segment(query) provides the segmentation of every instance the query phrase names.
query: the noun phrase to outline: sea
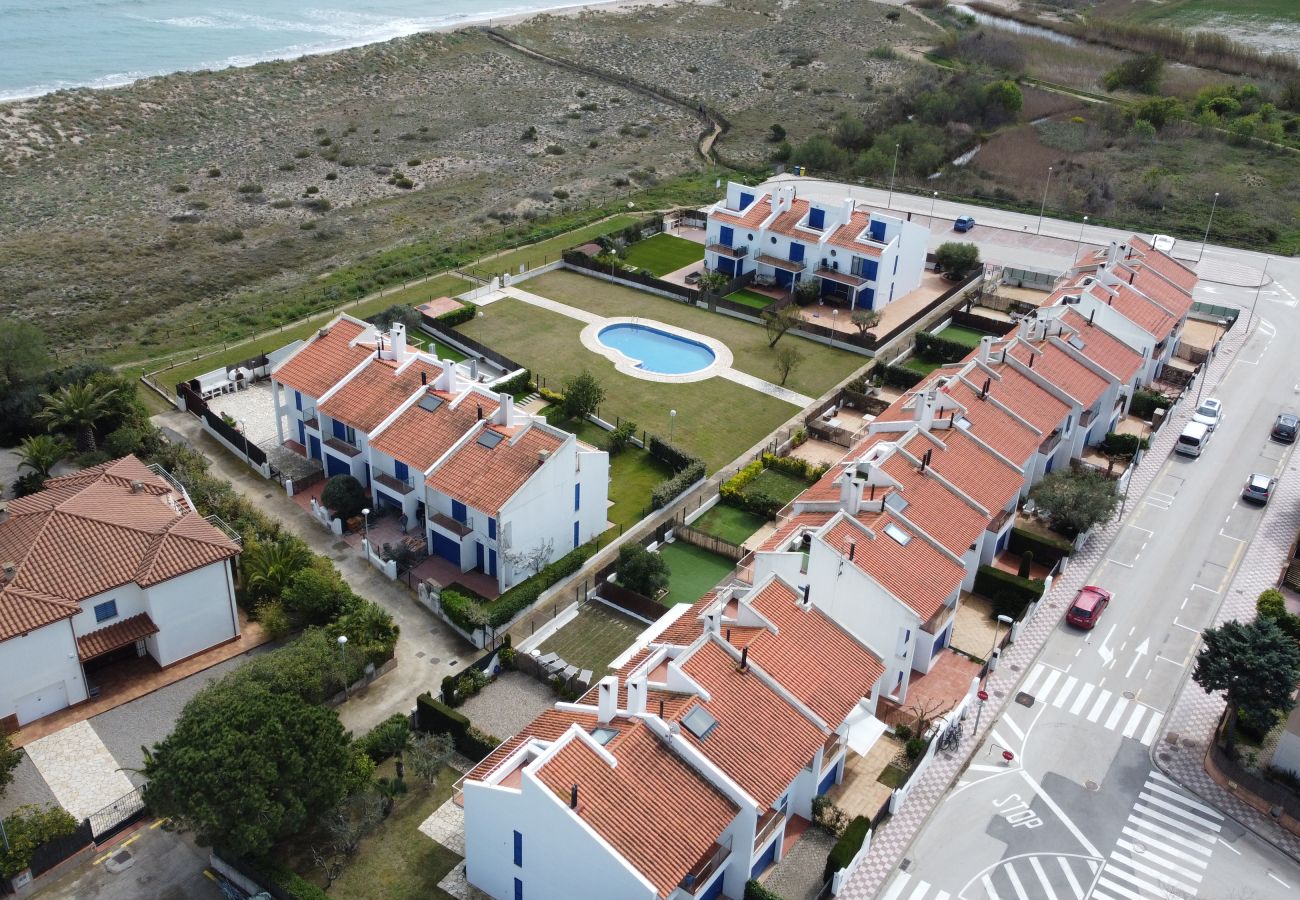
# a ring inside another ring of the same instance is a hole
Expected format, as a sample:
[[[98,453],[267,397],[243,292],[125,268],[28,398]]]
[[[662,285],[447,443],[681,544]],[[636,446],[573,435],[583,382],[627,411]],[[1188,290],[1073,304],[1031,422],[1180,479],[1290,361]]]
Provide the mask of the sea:
[[[572,5],[583,0],[333,0],[58,0],[0,0],[0,101],[36,96],[65,88],[122,86],[144,77],[188,70],[216,69],[332,51],[459,24]]]

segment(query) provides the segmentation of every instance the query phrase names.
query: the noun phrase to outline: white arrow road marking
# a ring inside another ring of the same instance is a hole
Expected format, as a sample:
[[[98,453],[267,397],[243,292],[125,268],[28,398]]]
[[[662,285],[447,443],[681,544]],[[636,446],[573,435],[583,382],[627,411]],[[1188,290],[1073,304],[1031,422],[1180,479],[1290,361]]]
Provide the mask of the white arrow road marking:
[[[1134,659],[1126,673],[1126,678],[1131,676],[1141,657],[1145,655],[1149,652],[1149,638],[1143,640],[1139,646],[1134,651],[1135,655]]]
[[[1116,629],[1117,625],[1113,624],[1106,637],[1098,648],[1098,652],[1101,656],[1103,661],[1103,665],[1108,665],[1115,655],[1107,646]]]

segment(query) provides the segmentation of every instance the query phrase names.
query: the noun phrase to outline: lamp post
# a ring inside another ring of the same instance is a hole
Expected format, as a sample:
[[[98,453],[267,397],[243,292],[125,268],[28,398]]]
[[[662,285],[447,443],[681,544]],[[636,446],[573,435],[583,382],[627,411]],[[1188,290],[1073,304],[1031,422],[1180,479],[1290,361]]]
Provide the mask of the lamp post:
[[[932,204],[930,214],[931,226],[933,221],[934,215],[935,205],[937,200],[938,194],[937,190],[932,195]]]
[[[894,191],[894,186],[900,145],[896,143],[893,164],[891,171],[891,175],[890,186],[887,204],[887,208],[892,208],[892,195]]]
[[[1208,377],[1208,368],[1210,361],[1214,356],[1217,345],[1222,333],[1220,329],[1228,324],[1228,320],[1221,318],[1216,320],[1216,329],[1215,336],[1208,354],[1206,360],[1201,364],[1201,368],[1197,375],[1198,383],[1198,390],[1196,404],[1199,408],[1205,381]]]
[[[1262,273],[1260,282],[1257,286],[1256,293],[1250,311],[1245,334],[1249,334],[1259,297],[1263,286],[1267,279],[1267,271],[1270,258],[1266,256],[1264,267]]]
[[[838,307],[832,307],[832,331],[830,338],[831,347],[835,348],[835,336],[837,332],[837,323]]]
[[[1000,624],[1005,624],[1009,626],[1013,623],[1012,617],[1005,615],[998,615],[995,624],[995,628],[990,656],[986,665],[986,675],[994,670],[996,666],[996,655],[998,651]]]
[[[1217,201],[1220,195],[1220,192],[1215,192],[1209,217],[1207,223],[1207,225],[1198,257],[1198,263],[1203,256],[1204,251],[1212,225],[1214,214],[1217,207]]]
[[[1077,263],[1081,250],[1081,245],[1084,232],[1089,217],[1084,214],[1082,221],[1076,247],[1075,262]]]
[[[1045,211],[1045,206],[1048,195],[1053,170],[1053,166],[1048,166],[1047,175],[1042,202],[1040,206],[1040,214],[1036,231],[1036,234],[1041,234],[1041,227]]]
[[[339,635],[337,642],[340,653],[341,676],[343,683],[345,698],[349,696],[349,692],[346,667],[346,647],[348,640],[347,635]]]
[[[362,509],[364,525],[364,543],[363,548],[368,562],[371,554],[369,552],[370,548],[368,534],[368,517],[371,511],[369,508]]]
[[[669,444],[673,444],[673,438],[675,423],[675,419],[678,412],[674,409],[670,409],[670,429]]]
[[[240,419],[241,434],[243,438],[245,460],[247,465],[251,466],[251,462],[249,455],[247,431],[246,420]]]

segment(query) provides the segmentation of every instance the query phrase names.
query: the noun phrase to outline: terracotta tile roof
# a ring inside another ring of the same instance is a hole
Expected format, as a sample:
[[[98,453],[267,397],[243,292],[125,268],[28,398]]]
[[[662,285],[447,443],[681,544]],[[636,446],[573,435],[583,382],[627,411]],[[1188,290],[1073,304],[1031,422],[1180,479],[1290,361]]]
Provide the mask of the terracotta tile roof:
[[[1109,386],[1109,381],[1056,345],[1050,339],[1032,342],[1038,353],[1034,354],[1024,342],[1016,341],[1009,350],[1010,356],[1027,366],[1033,356],[1033,371],[1076,400],[1085,409],[1091,408]]]
[[[272,372],[273,379],[312,398],[319,398],[365,359],[374,350],[373,346],[360,345],[352,346],[351,342],[366,330],[363,325],[351,319],[341,317],[328,326],[326,336],[316,335],[302,348]]]
[[[881,253],[881,247],[858,241],[857,237],[868,228],[871,216],[869,212],[863,211],[855,211],[850,218],[849,222],[838,227],[827,239],[828,243],[838,247],[850,249],[862,256],[879,257]]]
[[[589,729],[595,726],[597,719],[595,715],[568,710],[561,710],[553,707],[544,710],[518,733],[505,740],[466,773],[465,780],[483,781],[503,762],[521,746],[528,741],[535,738],[542,741],[549,742],[557,740],[575,723]]]
[[[444,401],[437,409],[431,411],[423,408],[419,403],[413,404],[369,442],[372,447],[424,473],[455,445],[478,420],[478,407],[482,405],[483,417],[490,418],[499,409],[499,401],[493,396],[471,391],[456,397],[448,393],[429,389],[428,394]]]
[[[125,646],[133,644],[137,641],[159,632],[159,628],[154,623],[147,613],[140,613],[109,626],[97,630],[77,638],[79,659],[84,662]]]
[[[803,607],[795,591],[783,581],[774,580],[750,597],[748,603],[778,628],[777,634],[762,628],[748,641],[750,658],[834,730],[841,724],[862,698],[870,696],[873,688],[885,671],[880,659],[815,606]],[[732,642],[736,645],[736,635],[733,627]]]
[[[1145,268],[1139,268],[1132,282],[1132,286],[1167,309],[1179,319],[1191,311],[1193,300],[1191,293],[1166,280],[1153,270]]]
[[[930,437],[922,435],[907,447],[916,456],[926,447],[942,442],[943,449],[932,454],[931,464],[937,472],[995,516],[1018,496],[1024,482],[1024,475],[1014,467],[984,447],[961,427],[935,431]]]
[[[989,367],[998,377],[993,378],[988,393],[1044,433],[1039,442],[1062,424],[1070,410],[1067,404],[1017,370],[1005,363],[991,363]],[[985,376],[981,370],[974,370],[971,374],[972,381]]]
[[[8,520],[0,524],[0,560],[15,563],[15,576],[0,589],[0,641],[78,613],[81,601],[130,582],[146,587],[237,555],[240,547],[189,507],[171,485],[132,455],[47,482],[48,489],[10,503]]]
[[[1061,317],[1061,321],[1076,331],[1079,339],[1084,345],[1080,352],[1090,360],[1112,374],[1122,383],[1127,383],[1134,377],[1142,363],[1142,356],[1119,339],[1098,325],[1092,324],[1076,310],[1070,308]]]
[[[421,387],[421,374],[431,385],[443,370],[439,365],[418,358],[398,373],[398,361],[372,358],[368,364],[329,398],[317,406],[319,411],[352,427],[358,431],[368,434]]]
[[[847,517],[839,518],[822,536],[836,552],[847,558],[849,542],[854,541],[854,564],[881,585],[902,603],[916,613],[922,622],[928,622],[960,585],[965,574],[964,568],[936,549],[906,525],[887,513],[875,515],[869,522],[857,522]],[[913,536],[906,546],[888,536],[884,531],[885,524],[891,524]]]
[[[706,781],[644,724],[624,719],[613,720],[623,728],[604,748],[618,761],[612,767],[585,742],[575,738],[568,741],[536,771],[537,777],[567,805],[572,785],[578,785],[578,806],[574,813],[600,835],[629,864],[652,883],[661,899],[676,891],[684,876],[707,854],[740,809]]]
[[[1170,335],[1177,320],[1175,316],[1168,310],[1131,287],[1125,281],[1108,288],[1097,282],[1089,288],[1089,292],[1101,302],[1111,307],[1145,331],[1153,335],[1157,343]]]
[[[771,213],[772,209],[770,197],[764,196],[753,203],[745,210],[739,214],[716,207],[709,215],[723,222],[752,230],[759,228]]]
[[[1195,272],[1174,258],[1154,248],[1154,246],[1138,235],[1134,235],[1128,240],[1129,245],[1140,252],[1142,260],[1170,281],[1189,293],[1193,291],[1198,281],[1198,277]]]
[[[981,379],[974,383],[962,378],[952,378],[939,390],[949,395],[964,407],[962,418],[969,422],[972,433],[1015,464],[1021,466],[1030,459],[1049,432],[1039,434],[992,402],[980,399],[979,389],[988,377],[982,370],[974,370],[969,377]],[[911,409],[894,410],[892,405],[877,421],[889,416],[892,421],[915,419]],[[934,384],[939,377],[952,375],[941,371],[917,387],[919,391]],[[906,395],[894,404],[901,407],[903,403],[911,402],[911,397]]]
[[[768,227],[768,230],[781,234],[813,243],[817,242],[819,234],[816,230],[810,231],[804,231],[797,228],[798,223],[807,216],[810,206],[808,201],[800,199],[794,199],[789,209],[778,215]]]
[[[521,433],[507,434],[505,430],[491,426],[484,430],[502,434],[503,438],[493,447],[486,446],[477,439],[468,441],[434,471],[427,483],[434,489],[479,511],[494,514],[526,483],[539,468],[539,453],[553,453],[563,444],[565,437],[553,433],[546,427],[530,423]]]
[[[916,466],[900,454],[894,453],[882,466],[883,471],[901,483],[901,490],[876,495],[882,497],[895,492],[908,502],[901,514],[932,538],[958,557],[964,555],[984,532],[990,519],[960,498],[933,476],[934,471],[943,476],[937,467],[927,469],[927,474],[921,474]],[[907,448],[912,455],[919,456],[928,448],[928,441],[925,447]],[[936,447],[931,460],[943,455]]]
[[[788,518],[765,540],[758,550],[763,551],[783,550],[786,543],[801,529],[814,530],[821,527],[835,515],[830,512],[803,512]],[[817,487],[815,484],[796,499],[810,499],[806,495]],[[833,496],[826,499],[839,499],[839,488],[835,487]],[[826,479],[824,475],[817,485]]]
[[[707,710],[718,723],[702,741],[684,727],[681,736],[696,747],[761,805],[770,808],[776,803],[798,773],[807,766],[827,738],[822,730],[773,690],[752,670],[740,671],[737,661],[720,645],[710,639],[692,653],[682,665],[683,671],[709,692],[710,699],[707,703],[697,698],[691,707],[698,705]]]

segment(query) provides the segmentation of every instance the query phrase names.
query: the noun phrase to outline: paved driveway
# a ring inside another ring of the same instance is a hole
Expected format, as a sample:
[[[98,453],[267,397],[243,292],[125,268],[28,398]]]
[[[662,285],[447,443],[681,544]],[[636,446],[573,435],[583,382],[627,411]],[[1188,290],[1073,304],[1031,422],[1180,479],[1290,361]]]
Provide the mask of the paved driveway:
[[[39,896],[53,900],[176,900],[222,900],[224,894],[205,873],[208,862],[208,851],[195,845],[190,836],[172,832],[153,823],[143,825],[140,829],[94,858],[95,862],[70,873],[41,892]],[[130,865],[122,870],[118,864],[108,865],[122,853],[130,854]]]

